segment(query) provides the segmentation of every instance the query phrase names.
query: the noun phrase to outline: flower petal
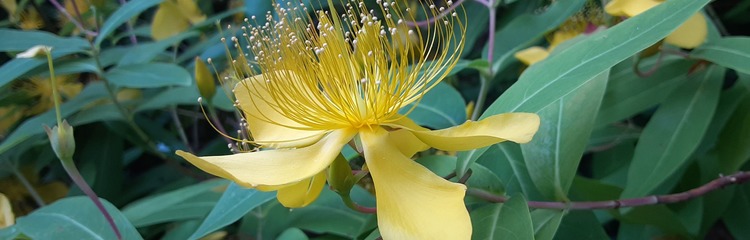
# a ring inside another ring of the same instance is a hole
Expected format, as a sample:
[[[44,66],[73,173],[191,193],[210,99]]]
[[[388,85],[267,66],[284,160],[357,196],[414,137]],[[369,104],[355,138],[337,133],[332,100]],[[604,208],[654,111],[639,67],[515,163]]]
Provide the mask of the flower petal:
[[[411,130],[413,134],[423,142],[428,145],[435,148],[447,151],[464,151],[479,148],[508,140],[519,143],[525,143],[530,141],[538,129],[540,122],[538,115],[531,113],[506,113],[491,116],[479,121],[468,121],[461,125],[445,129],[432,131],[416,129],[412,126],[416,125],[407,118],[404,118],[392,124],[393,126]]]
[[[216,176],[232,180],[245,187],[253,188],[262,185],[281,185],[298,182],[321,172],[329,165],[341,150],[343,146],[357,133],[353,130],[347,129],[333,131],[314,144],[303,148],[295,149],[280,149],[220,156],[197,157],[192,154],[179,150],[175,153],[182,157],[200,169]]]
[[[421,165],[403,155],[390,139],[388,132],[381,128],[376,128],[371,131],[366,129],[360,132],[361,139],[364,146],[365,158],[375,185],[378,222],[381,234],[384,239],[470,239],[472,231],[471,222],[463,200],[466,187],[460,184],[450,182],[436,175]]]
[[[244,80],[236,85],[233,91],[238,102],[239,107],[242,111],[248,124],[249,129],[254,141],[264,147],[278,148],[306,146],[319,140],[323,136],[324,131],[318,131],[302,130],[305,126],[281,114],[277,108],[271,105],[268,101],[272,101],[272,96],[265,87],[260,85],[265,84],[265,78],[261,75],[257,75]],[[296,76],[293,72],[285,72],[291,76]]]
[[[665,38],[665,42],[683,48],[691,49],[696,47],[703,43],[706,40],[708,31],[705,17],[701,13],[697,13],[690,18],[679,27],[673,32]]]
[[[324,170],[312,177],[303,180],[295,184],[279,189],[277,193],[277,199],[282,205],[288,208],[299,208],[304,207],[315,201],[320,194],[326,182],[326,171]]]
[[[414,134],[409,131],[405,129],[402,129],[390,132],[388,141],[392,142],[394,146],[398,148],[401,153],[407,157],[410,157],[419,152],[429,149],[429,146],[419,140]]]
[[[658,0],[615,0],[608,3],[605,7],[605,11],[609,14],[613,16],[617,16],[632,17],[641,13],[653,7],[662,3],[662,1]]]
[[[548,57],[549,53],[546,49],[538,46],[533,46],[517,52],[514,55],[516,59],[517,59],[526,65],[531,65],[544,59]]]

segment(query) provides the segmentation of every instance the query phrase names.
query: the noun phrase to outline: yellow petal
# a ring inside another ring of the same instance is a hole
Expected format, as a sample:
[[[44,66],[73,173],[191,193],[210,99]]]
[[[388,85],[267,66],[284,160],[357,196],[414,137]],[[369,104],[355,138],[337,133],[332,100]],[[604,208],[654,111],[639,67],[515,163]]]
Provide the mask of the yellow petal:
[[[662,3],[662,1],[658,0],[615,0],[608,3],[605,7],[605,11],[609,14],[613,16],[617,16],[632,17],[641,13],[653,7]]]
[[[479,121],[468,121],[461,125],[445,129],[432,131],[413,128],[414,123],[406,117],[392,125],[411,130],[413,134],[423,142],[428,145],[435,148],[447,151],[464,151],[483,147],[508,140],[519,143],[525,143],[530,141],[538,129],[540,122],[538,115],[531,113],[507,113],[491,116]]]
[[[252,188],[261,185],[281,185],[298,182],[321,172],[329,165],[341,150],[343,146],[357,133],[353,130],[347,129],[333,131],[314,144],[303,148],[293,149],[280,149],[220,156],[197,157],[193,154],[178,150],[176,154],[182,157],[200,169],[216,176],[232,180],[241,186]]]
[[[408,130],[402,129],[390,132],[389,137],[389,141],[393,143],[393,145],[397,147],[401,153],[407,157],[411,157],[418,152],[420,152],[429,149],[429,146],[422,142]]]
[[[3,228],[13,225],[14,225],[15,221],[15,216],[12,210],[10,202],[8,198],[2,193],[0,193],[0,229]]]
[[[707,23],[705,18],[702,13],[697,13],[690,18],[679,27],[673,32],[665,38],[665,42],[683,48],[691,49],[696,47],[703,43],[706,39],[707,35]]]
[[[305,146],[313,143],[321,138],[324,131],[318,131],[300,130],[306,127],[301,124],[296,122],[280,113],[277,107],[271,105],[268,100],[273,99],[267,89],[258,85],[265,84],[265,80],[262,74],[246,79],[236,85],[233,91],[239,104],[240,108],[243,112],[254,141],[262,146],[276,148]],[[296,76],[294,73],[286,72],[291,76]]]
[[[538,46],[535,46],[528,48],[515,53],[514,55],[516,59],[527,65],[531,65],[544,59],[549,55],[549,52],[544,48]]]
[[[152,28],[151,30],[152,38],[156,40],[162,40],[178,34],[186,30],[190,25],[187,19],[183,17],[181,12],[177,5],[170,1],[165,1],[160,4],[158,9],[153,18],[152,23]]]
[[[365,158],[375,185],[378,222],[379,229],[383,239],[470,239],[472,231],[469,216],[463,201],[466,187],[460,184],[450,182],[436,175],[427,169],[403,155],[393,143],[389,142],[389,133],[380,127],[373,130],[364,130],[360,132],[361,139],[364,146]]]
[[[194,0],[177,0],[177,5],[180,11],[184,17],[188,19],[190,23],[195,24],[204,21],[206,17],[200,10]]]
[[[277,199],[282,205],[288,208],[299,208],[304,207],[315,201],[320,194],[326,182],[326,171],[324,170],[312,177],[303,180],[290,186],[279,189],[277,193]]]

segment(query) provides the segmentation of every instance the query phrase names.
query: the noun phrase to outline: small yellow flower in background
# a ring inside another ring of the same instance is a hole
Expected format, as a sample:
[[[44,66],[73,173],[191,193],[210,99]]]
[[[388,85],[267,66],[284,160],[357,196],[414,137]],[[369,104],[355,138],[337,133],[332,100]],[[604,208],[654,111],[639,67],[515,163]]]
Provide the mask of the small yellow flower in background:
[[[707,36],[707,23],[705,18],[701,13],[697,13],[690,18],[664,39],[665,42],[682,48],[692,49],[698,46],[704,42]],[[628,17],[633,17],[645,11],[662,3],[662,0],[614,0],[606,5],[605,10],[608,14],[615,16]]]
[[[598,26],[603,24],[603,14],[600,7],[588,1],[584,8],[584,10],[572,16],[567,20],[555,31],[548,38],[549,46],[545,48],[537,46],[533,46],[514,53],[514,57],[523,63],[528,66],[540,61],[546,59],[553,50],[562,43],[583,34],[594,32]]]
[[[568,30],[559,30],[554,32],[549,46],[546,48],[535,46],[522,50],[518,52],[514,55],[518,60],[527,65],[531,65],[544,59],[561,43],[574,38],[584,32],[583,30],[578,31],[578,29],[572,31]]]
[[[15,224],[15,216],[12,210],[12,208],[9,199],[2,193],[0,193],[0,229],[10,226]]]
[[[326,170],[347,142],[356,142],[363,150],[366,166],[374,181],[379,229],[384,239],[469,239],[472,231],[470,219],[463,201],[466,189],[464,185],[447,181],[411,159],[418,152],[432,147],[447,151],[462,151],[483,147],[507,140],[522,143],[529,142],[539,127],[539,116],[528,113],[509,113],[492,116],[480,121],[468,121],[460,126],[432,131],[421,127],[397,111],[409,104],[417,101],[451,71],[458,60],[465,40],[454,37],[453,29],[455,24],[464,29],[463,22],[452,15],[422,29],[399,31],[406,21],[414,21],[410,12],[416,10],[399,6],[398,1],[378,1],[384,18],[377,16],[358,1],[345,2],[347,10],[342,14],[333,9],[316,12],[318,22],[315,26],[303,3],[275,4],[276,21],[269,12],[266,25],[243,27],[244,39],[232,38],[232,43],[239,53],[235,63],[252,63],[254,67],[233,66],[239,70],[233,78],[242,79],[233,89],[237,105],[253,141],[240,141],[259,145],[266,150],[231,155],[199,157],[181,150],[176,153],[207,173],[235,181],[240,185],[265,191],[278,190],[277,199],[286,207],[302,207],[314,201],[325,184]],[[441,9],[429,1],[424,7],[435,17]],[[393,39],[404,39],[404,33],[426,41],[403,41],[396,44]],[[435,52],[452,45],[459,47],[457,52]],[[250,49],[253,59],[244,59],[244,49]]]
[[[11,127],[15,125],[23,116],[23,110],[20,106],[14,105],[0,107],[0,140],[2,140],[9,131]]]
[[[151,28],[152,38],[155,40],[160,40],[165,39],[183,32],[189,28],[191,24],[193,24],[204,21],[207,17],[200,10],[194,0],[168,0],[161,3],[153,19]]]
[[[21,83],[21,89],[26,92],[28,96],[37,99],[26,112],[26,115],[35,115],[46,111],[54,106],[54,101],[52,93],[52,87],[48,77],[33,77],[28,80]],[[63,99],[69,99],[74,97],[83,89],[83,84],[77,80],[77,75],[65,75],[56,77],[57,85],[59,92]]]

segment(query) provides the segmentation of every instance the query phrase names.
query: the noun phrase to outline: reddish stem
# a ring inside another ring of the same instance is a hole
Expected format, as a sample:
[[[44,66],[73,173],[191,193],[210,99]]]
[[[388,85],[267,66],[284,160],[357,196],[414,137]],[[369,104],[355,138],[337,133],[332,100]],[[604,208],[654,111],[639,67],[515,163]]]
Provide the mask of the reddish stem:
[[[711,192],[729,185],[740,184],[744,183],[750,180],[750,172],[739,172],[731,175],[721,177],[699,187],[686,191],[678,193],[663,195],[653,195],[644,197],[602,201],[563,202],[527,201],[528,206],[534,208],[557,209],[580,210],[609,209],[614,209],[624,207],[634,207],[659,204],[667,204],[680,202],[699,197]],[[492,202],[503,203],[507,201],[508,197],[494,194],[481,189],[469,188],[467,194]]]
[[[66,171],[74,182],[93,202],[106,219],[110,226],[113,230],[118,240],[122,239],[121,234],[115,223],[113,219],[101,202],[96,194],[85,181],[77,169],[72,161],[67,162],[63,159],[63,166]]]

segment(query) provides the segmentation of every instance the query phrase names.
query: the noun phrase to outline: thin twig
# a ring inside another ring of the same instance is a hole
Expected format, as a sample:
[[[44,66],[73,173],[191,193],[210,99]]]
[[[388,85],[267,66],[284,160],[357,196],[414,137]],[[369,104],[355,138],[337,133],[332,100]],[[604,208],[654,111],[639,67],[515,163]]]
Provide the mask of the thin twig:
[[[129,39],[130,39],[132,45],[137,45],[138,43],[136,36],[133,29],[132,23],[129,21],[127,21],[126,24],[126,30],[129,35]],[[119,0],[120,5],[124,5],[127,3],[126,0]]]
[[[50,3],[55,6],[56,9],[60,12],[83,33],[89,36],[96,36],[99,34],[98,33],[85,29],[83,25],[67,12],[67,10],[56,0],[49,0]]]
[[[25,177],[16,167],[12,167],[13,173],[16,177],[27,190],[33,199],[37,204],[40,207],[42,207],[46,205],[46,204],[43,200],[39,194]]]
[[[678,193],[663,195],[653,195],[644,197],[602,201],[561,202],[531,201],[526,202],[530,208],[556,209],[581,210],[608,209],[614,209],[624,207],[634,207],[661,204],[667,204],[680,202],[699,197],[726,186],[745,183],[750,180],[750,172],[739,172],[734,174],[726,176],[722,176],[702,186],[686,191]],[[507,201],[508,197],[495,194],[481,189],[469,188],[467,194],[492,202],[503,203]]]
[[[471,120],[476,120],[480,117],[483,110],[488,91],[489,80],[490,82],[494,78],[495,74],[493,69],[495,37],[496,19],[496,10],[493,5],[494,5],[494,0],[489,0],[487,5],[489,12],[489,19],[487,47],[488,51],[487,56],[487,60],[489,64],[486,75],[480,76],[480,87],[473,113],[472,112]]]

